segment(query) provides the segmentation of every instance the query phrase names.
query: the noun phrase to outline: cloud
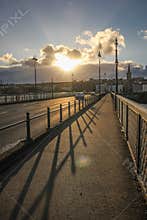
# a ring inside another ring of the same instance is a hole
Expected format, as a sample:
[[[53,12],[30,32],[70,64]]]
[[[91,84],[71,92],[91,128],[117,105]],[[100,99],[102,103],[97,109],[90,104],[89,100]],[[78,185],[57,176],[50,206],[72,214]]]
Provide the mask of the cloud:
[[[50,44],[46,46],[40,50],[40,54],[39,63],[42,65],[48,65],[50,66],[55,64],[56,62],[56,54],[62,54],[72,59],[77,59],[81,58],[81,53],[80,51],[76,49],[72,49],[68,47],[63,45],[59,45],[55,46],[51,44]]]
[[[54,63],[55,59],[55,50],[54,46],[50,44],[50,45],[45,46],[45,47],[40,50],[41,58],[39,60],[40,64],[43,65],[52,65]]]
[[[138,31],[138,35],[140,36],[145,40],[147,40],[147,30],[140,30],[142,31]]]
[[[27,71],[25,67],[26,66],[19,66],[17,67],[5,68],[0,68],[0,79],[4,81],[5,83],[8,79],[10,83],[25,83],[34,83],[34,72],[33,68],[31,68]],[[54,81],[58,81],[56,82],[63,81],[71,81],[71,74],[69,74],[61,69],[56,67],[57,66],[46,66],[38,65],[37,72],[37,78],[38,82],[48,82],[51,77],[54,77]],[[91,63],[87,64],[83,64],[76,67],[73,72],[75,81],[76,80],[88,80],[91,78],[98,79],[98,65],[93,63],[94,64]],[[127,77],[126,76],[128,64],[129,63],[131,63],[131,70],[133,73],[133,67],[140,67],[140,70],[137,70],[136,76],[142,76],[147,77],[147,71],[146,74],[143,70],[142,66],[139,65],[135,63],[130,60],[126,60],[119,63],[119,70],[118,74],[119,78]],[[101,65],[101,74],[102,78],[104,77],[104,73],[106,73],[106,77],[111,78],[115,78],[115,66],[113,62],[104,61]]]
[[[13,58],[13,55],[11,53],[8,53],[4,54],[4,55],[0,57],[0,61],[4,63],[9,65],[16,64],[17,60],[14,56]]]
[[[125,39],[123,35],[122,36],[118,30],[114,30],[111,28],[107,28],[106,30],[100,31],[95,34],[91,34],[93,33],[89,31],[85,31],[81,37],[80,35],[76,37],[76,42],[81,45],[84,46],[85,46],[84,51],[85,53],[89,52],[90,61],[92,57],[93,60],[95,58],[99,48],[102,52],[103,56],[107,55],[111,55],[114,54],[115,48],[115,44],[114,44],[116,36],[117,37],[119,45],[119,50],[123,47],[125,47]]]
[[[72,59],[78,59],[82,57],[80,56],[82,56],[80,51],[76,49],[72,49],[74,50],[69,50],[67,54],[68,57]]]

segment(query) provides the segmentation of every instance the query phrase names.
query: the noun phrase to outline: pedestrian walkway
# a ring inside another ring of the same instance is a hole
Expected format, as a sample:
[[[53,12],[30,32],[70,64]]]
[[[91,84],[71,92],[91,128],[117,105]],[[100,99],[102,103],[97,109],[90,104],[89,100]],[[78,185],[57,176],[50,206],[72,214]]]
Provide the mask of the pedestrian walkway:
[[[49,219],[58,220],[64,220],[68,219],[79,220],[114,220],[118,219],[125,220],[141,220],[145,219],[145,206],[141,194],[138,190],[136,181],[125,162],[130,160],[129,151],[120,129],[119,123],[115,114],[112,103],[111,96],[107,95],[94,106],[80,116],[64,125],[64,129],[57,131],[54,138],[45,137],[37,147],[38,150],[30,156],[25,163],[22,163],[10,173],[0,194],[0,219],[5,220],[9,219],[14,220],[20,219],[25,220],[33,219],[38,220],[45,220]]]

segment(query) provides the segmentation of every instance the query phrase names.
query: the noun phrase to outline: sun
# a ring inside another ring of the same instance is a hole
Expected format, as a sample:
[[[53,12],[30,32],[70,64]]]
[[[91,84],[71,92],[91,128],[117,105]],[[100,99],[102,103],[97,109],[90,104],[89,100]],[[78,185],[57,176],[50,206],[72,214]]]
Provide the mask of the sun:
[[[57,54],[55,55],[56,59],[55,66],[57,66],[66,71],[69,71],[73,69],[80,64],[80,60],[75,59],[71,59],[65,55],[63,54]]]

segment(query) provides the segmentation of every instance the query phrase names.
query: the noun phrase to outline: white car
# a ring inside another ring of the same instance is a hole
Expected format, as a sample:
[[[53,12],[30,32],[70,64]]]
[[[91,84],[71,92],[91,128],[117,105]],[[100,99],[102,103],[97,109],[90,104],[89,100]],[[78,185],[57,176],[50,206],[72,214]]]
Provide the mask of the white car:
[[[85,94],[83,92],[79,92],[75,94],[75,98],[78,100],[84,100]]]

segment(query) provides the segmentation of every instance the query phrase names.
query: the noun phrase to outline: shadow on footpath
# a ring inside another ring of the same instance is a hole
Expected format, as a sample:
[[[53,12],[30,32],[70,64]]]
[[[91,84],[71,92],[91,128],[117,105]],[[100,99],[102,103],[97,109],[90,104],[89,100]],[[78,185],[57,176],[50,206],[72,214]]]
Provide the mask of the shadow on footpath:
[[[98,115],[100,109],[104,103],[105,99],[103,99],[98,108],[94,108],[86,109],[83,111],[72,117],[63,123],[57,128],[51,130],[49,134],[47,134],[39,144],[36,144],[36,149],[32,152],[27,152],[27,158],[21,163],[20,163],[3,183],[1,186],[0,192],[2,192],[12,176],[17,174],[17,173],[21,168],[27,160],[31,159],[31,157],[37,153],[39,153],[35,161],[20,193],[18,197],[17,202],[10,216],[9,220],[17,219],[22,206],[23,206],[24,201],[32,181],[36,171],[45,148],[56,136],[57,139],[51,170],[47,181],[27,212],[23,218],[23,220],[27,220],[34,213],[42,199],[45,198],[45,202],[41,219],[48,219],[49,217],[48,215],[49,211],[50,203],[53,191],[55,180],[58,174],[66,162],[69,157],[71,158],[71,173],[74,175],[76,172],[75,158],[74,153],[74,149],[82,138],[84,147],[88,146],[87,145],[84,135],[87,129],[92,133],[91,124],[92,123],[95,125],[94,119],[98,119],[97,115]],[[69,150],[62,160],[57,167],[59,149],[60,147],[60,142],[62,133],[67,127],[69,130]],[[72,125],[75,121],[79,130],[80,134],[77,138],[73,144]],[[85,126],[83,131],[78,120],[79,117],[81,117],[83,121]],[[83,114],[88,115],[89,121],[87,122]]]

